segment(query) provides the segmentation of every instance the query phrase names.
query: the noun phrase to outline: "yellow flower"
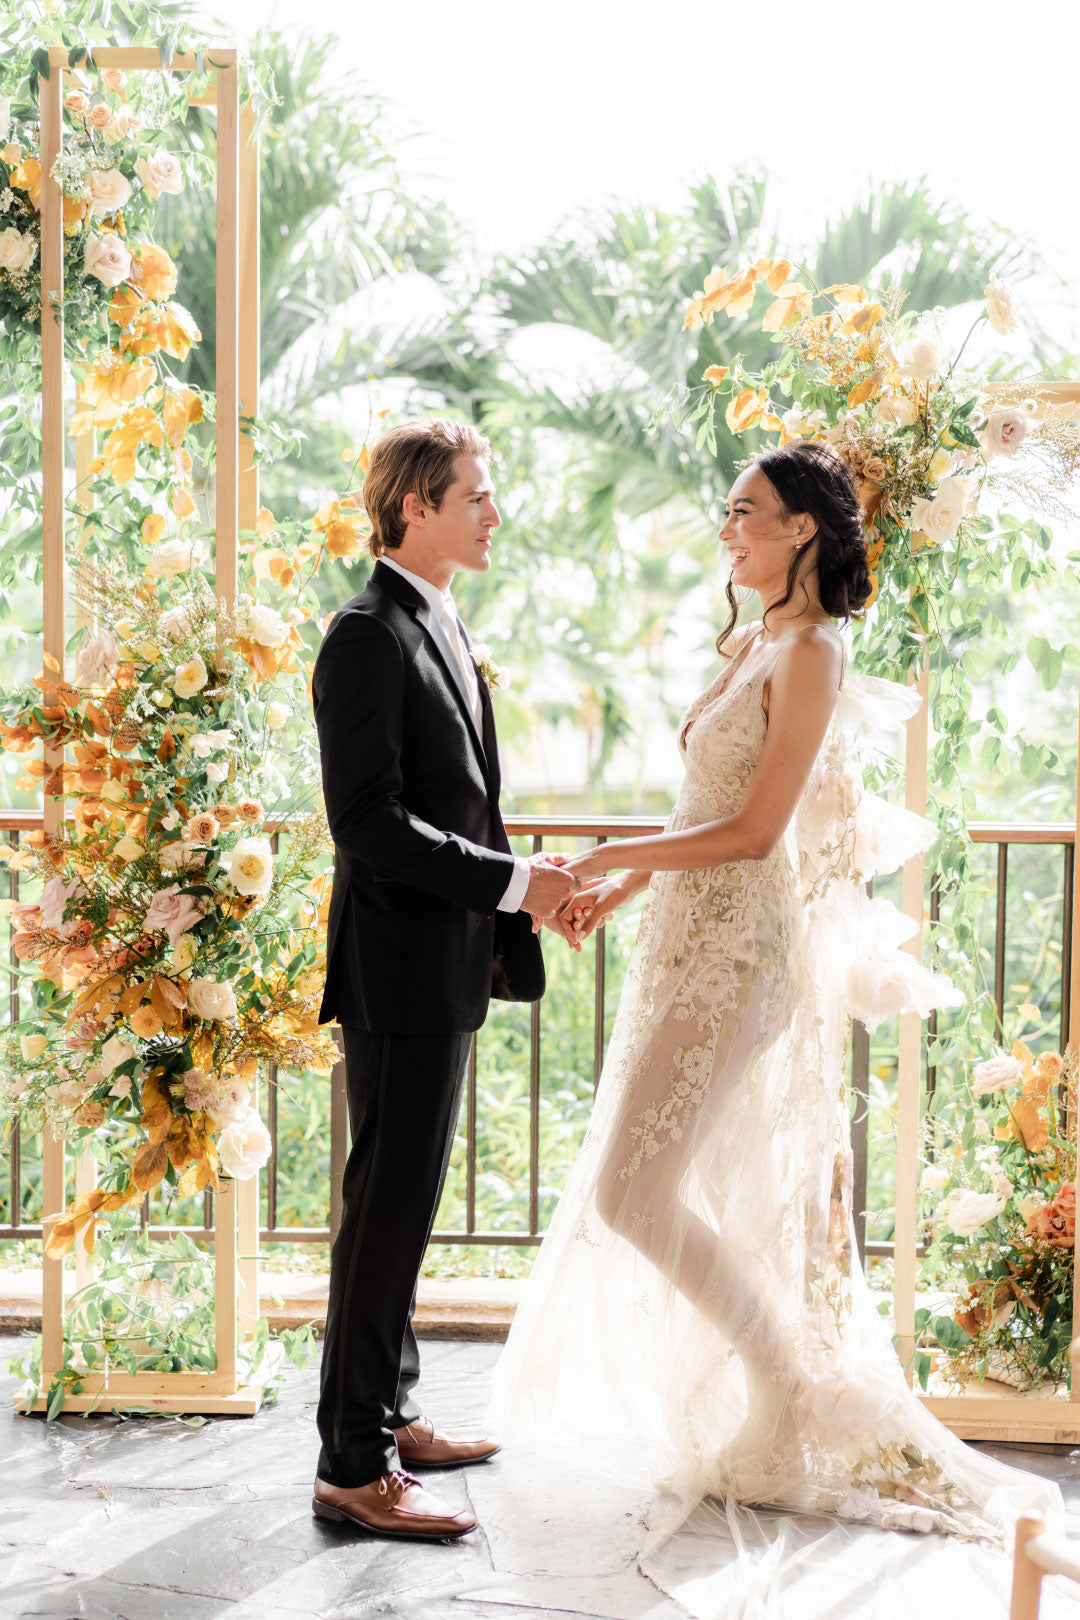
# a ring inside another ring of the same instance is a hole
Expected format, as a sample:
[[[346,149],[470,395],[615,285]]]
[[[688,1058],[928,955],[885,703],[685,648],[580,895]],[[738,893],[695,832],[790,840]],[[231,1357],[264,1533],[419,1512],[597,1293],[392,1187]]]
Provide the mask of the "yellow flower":
[[[716,365],[711,365],[703,372],[703,379],[716,387],[722,380],[729,372],[730,368]]]
[[[730,431],[736,434],[741,434],[760,421],[768,401],[767,391],[763,388],[759,390],[748,388],[742,390],[731,399],[725,414],[725,420]]]
[[[144,853],[143,845],[137,840],[129,835],[125,834],[118,840],[113,849],[114,855],[126,862],[130,862],[136,859]]]
[[[946,449],[940,447],[931,458],[927,469],[929,481],[936,483],[950,472],[952,467],[952,457]]]
[[[148,406],[133,406],[117,423],[108,436],[104,451],[104,461],[116,483],[121,485],[130,481],[136,471],[136,456],[138,448],[143,443],[159,448],[164,442],[164,433],[158,415]]]
[[[703,299],[699,297],[694,299],[688,307],[684,321],[683,330],[698,330],[704,324],[703,313]]]
[[[152,1006],[142,1005],[131,1014],[128,1021],[133,1033],[144,1039],[149,1039],[161,1033],[164,1027],[162,1019],[159,1014]]]
[[[363,521],[359,515],[341,510],[340,503],[335,501],[327,504],[318,511],[313,519],[313,530],[324,533],[326,548],[331,556],[344,559],[351,559],[359,553],[364,532]]]
[[[170,298],[176,288],[177,278],[176,266],[166,251],[154,243],[142,242],[136,248],[132,256],[131,280],[145,299],[158,301]]]
[[[163,414],[166,431],[173,448],[179,448],[188,426],[203,420],[203,407],[199,396],[186,387],[175,390],[171,389],[166,392],[163,404]]]
[[[141,526],[141,535],[143,542],[149,545],[155,544],[164,534],[166,527],[166,518],[160,514],[151,511],[144,519]]]
[[[761,328],[765,331],[778,331],[811,313],[813,295],[810,289],[796,282],[789,282],[780,287],[778,296],[765,313]]]
[[[33,208],[38,208],[40,204],[41,184],[41,169],[39,161],[34,158],[27,158],[10,171],[8,183],[9,189],[25,191]]]

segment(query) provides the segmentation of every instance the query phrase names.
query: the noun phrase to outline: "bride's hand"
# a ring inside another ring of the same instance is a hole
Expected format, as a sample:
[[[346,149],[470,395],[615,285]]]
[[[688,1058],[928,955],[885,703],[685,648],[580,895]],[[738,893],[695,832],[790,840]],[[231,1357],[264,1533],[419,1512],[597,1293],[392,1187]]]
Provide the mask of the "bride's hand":
[[[617,879],[601,879],[575,893],[556,914],[554,921],[572,947],[580,952],[584,940],[598,927],[603,927],[608,919],[627,897]]]
[[[608,871],[609,865],[614,863],[614,853],[610,844],[602,843],[580,855],[572,857],[564,862],[564,869],[573,874],[583,884],[592,883]]]

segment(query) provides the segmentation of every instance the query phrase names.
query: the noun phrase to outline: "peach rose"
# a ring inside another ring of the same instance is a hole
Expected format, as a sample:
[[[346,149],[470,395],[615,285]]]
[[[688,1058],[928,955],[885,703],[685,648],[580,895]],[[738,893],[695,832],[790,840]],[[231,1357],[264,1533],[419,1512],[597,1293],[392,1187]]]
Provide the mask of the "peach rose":
[[[189,819],[185,826],[183,839],[192,844],[202,845],[209,844],[217,837],[219,830],[219,822],[211,812],[200,812]]]
[[[73,90],[64,97],[64,104],[68,111],[77,116],[85,113],[89,105],[88,98],[85,93],[79,90]]]
[[[265,815],[264,809],[260,802],[249,798],[239,800],[236,806],[237,817],[242,822],[253,825],[262,821]]]
[[[90,107],[86,114],[86,121],[89,126],[100,131],[108,125],[112,116],[111,109],[104,103],[99,102]]]

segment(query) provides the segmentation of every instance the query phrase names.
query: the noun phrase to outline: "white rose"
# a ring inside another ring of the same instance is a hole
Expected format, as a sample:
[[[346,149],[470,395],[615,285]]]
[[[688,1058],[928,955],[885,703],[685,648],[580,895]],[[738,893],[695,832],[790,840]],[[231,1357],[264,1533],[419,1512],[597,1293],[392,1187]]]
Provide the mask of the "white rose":
[[[205,774],[208,781],[215,784],[220,784],[227,780],[228,774],[228,770],[224,767],[216,762],[210,762],[206,767]]]
[[[1023,411],[1015,407],[999,405],[992,410],[984,430],[977,436],[987,459],[998,454],[1010,456],[1016,453],[1028,433],[1030,422]]]
[[[245,838],[239,840],[230,853],[228,869],[229,879],[240,894],[249,895],[265,895],[272,885],[274,872],[273,857],[269,841],[264,838]]]
[[[190,698],[203,689],[208,681],[208,671],[201,657],[196,656],[177,669],[174,682],[174,689],[176,696],[182,699]]]
[[[207,978],[195,978],[190,981],[187,988],[188,1007],[195,1017],[208,1021],[236,1019],[238,1011],[235,995],[231,985]]]
[[[258,644],[272,649],[282,646],[288,638],[289,627],[281,615],[274,609],[264,604],[253,604],[250,611],[249,621],[251,638]]]
[[[175,641],[180,641],[191,635],[192,629],[190,616],[184,607],[172,607],[162,614],[158,624],[158,632]]]
[[[919,498],[914,502],[909,520],[911,528],[924,532],[932,543],[942,543],[953,538],[964,515],[968,494],[968,487],[964,480],[952,477],[942,479],[932,500]]]
[[[276,701],[269,704],[266,713],[266,720],[268,728],[272,730],[281,729],[288,721],[290,712],[286,704]]]
[[[1001,279],[992,275],[984,290],[986,301],[986,313],[990,324],[995,331],[1004,336],[1016,328],[1017,322],[1011,291]]]
[[[118,237],[114,235],[103,237],[91,234],[87,237],[84,255],[84,272],[97,278],[107,287],[114,288],[127,279],[131,271],[131,255]]]
[[[974,1095],[980,1096],[1004,1089],[1021,1081],[1024,1071],[1024,1066],[1021,1060],[999,1051],[992,1057],[982,1061],[974,1067],[972,1090]]]
[[[936,375],[941,368],[942,358],[938,343],[930,337],[924,336],[914,338],[902,346],[898,359],[897,373],[900,377],[926,379]]]
[[[1006,1206],[1007,1198],[997,1193],[981,1193],[971,1190],[958,1190],[948,1196],[939,1207],[939,1216],[953,1233],[960,1237],[969,1237],[988,1222],[1002,1213]]]
[[[183,187],[183,175],[180,161],[173,153],[163,150],[159,150],[135,162],[136,173],[149,195],[156,200],[164,194],[179,194]]]
[[[199,758],[209,758],[210,754],[215,751],[215,744],[210,734],[200,733],[195,733],[188,739],[188,745],[194,755]]]
[[[206,1106],[205,1112],[214,1125],[223,1126],[229,1123],[246,1121],[248,1115],[252,1110],[250,1087],[242,1081],[237,1081],[225,1091],[217,1096],[214,1102]]]
[[[151,579],[163,579],[175,577],[194,566],[202,566],[209,559],[204,542],[174,539],[160,544],[151,552],[146,564],[146,574]]]
[[[111,684],[120,660],[119,649],[111,630],[103,630],[94,636],[79,649],[77,660],[77,675],[80,682],[87,686],[105,688]]]
[[[33,1034],[20,1037],[20,1048],[23,1059],[28,1062],[35,1062],[45,1054],[48,1045],[47,1038],[41,1034]]]
[[[925,1191],[942,1190],[948,1185],[951,1178],[948,1169],[938,1164],[930,1164],[925,1167],[920,1178],[920,1189]]]
[[[23,234],[14,227],[8,227],[0,233],[0,268],[10,272],[18,272],[27,269],[34,259],[38,245],[37,239],[29,233]]]
[[[884,397],[878,401],[875,407],[874,416],[876,420],[886,425],[903,428],[913,425],[917,416],[917,410],[914,401],[904,393]]]
[[[131,196],[131,184],[119,169],[112,168],[106,170],[92,169],[88,176],[88,184],[91,196],[90,214],[113,214],[125,207]]]
[[[253,1108],[243,1119],[231,1122],[224,1127],[218,1139],[218,1147],[222,1168],[236,1179],[250,1179],[266,1164],[270,1156],[272,1143],[269,1134],[258,1113]]]
[[[136,1048],[119,1036],[113,1035],[104,1044],[101,1051],[100,1063],[103,1071],[106,1075],[111,1073],[122,1063],[137,1055]]]

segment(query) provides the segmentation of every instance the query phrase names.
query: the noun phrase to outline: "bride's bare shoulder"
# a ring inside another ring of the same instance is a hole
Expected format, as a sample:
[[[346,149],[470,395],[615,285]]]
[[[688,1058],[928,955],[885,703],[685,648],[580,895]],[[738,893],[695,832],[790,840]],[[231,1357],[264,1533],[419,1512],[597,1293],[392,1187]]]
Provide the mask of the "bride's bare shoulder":
[[[760,629],[762,621],[756,620],[743,625],[737,626],[723,643],[719,650],[722,658],[728,662],[736,656],[748,639]]]

